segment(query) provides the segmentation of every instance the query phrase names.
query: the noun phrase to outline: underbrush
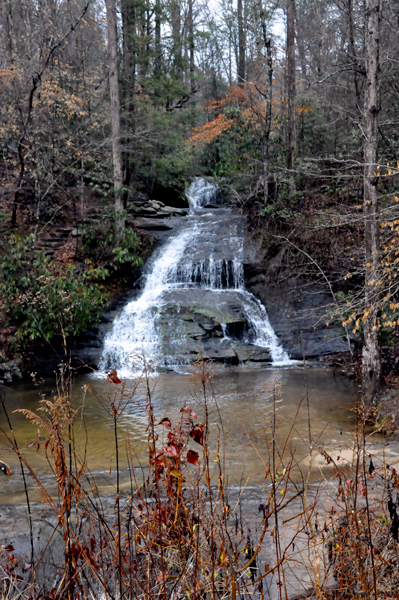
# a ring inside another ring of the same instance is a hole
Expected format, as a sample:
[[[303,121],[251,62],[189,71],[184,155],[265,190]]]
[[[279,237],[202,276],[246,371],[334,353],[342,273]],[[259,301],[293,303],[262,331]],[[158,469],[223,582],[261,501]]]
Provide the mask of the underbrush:
[[[399,474],[380,457],[370,456],[365,427],[367,417],[358,406],[358,425],[353,437],[353,446],[344,450],[346,459],[321,446],[312,434],[307,391],[291,419],[291,429],[283,446],[277,444],[277,385],[269,391],[272,413],[267,428],[268,457],[257,456],[263,465],[265,482],[259,489],[258,517],[249,514],[244,483],[237,492],[230,487],[225,462],[225,446],[234,442],[225,438],[222,421],[215,433],[216,444],[210,445],[210,410],[218,412],[218,400],[212,392],[212,362],[200,358],[192,378],[192,406],[181,406],[179,420],[166,417],[159,421],[154,413],[151,372],[144,360],[141,375],[132,383],[121,381],[114,369],[107,373],[112,388],[107,397],[98,397],[99,406],[108,412],[113,424],[116,481],[112,504],[102,496],[88,465],[85,449],[76,444],[76,429],[82,426],[83,404],[77,408],[71,404],[72,373],[69,368],[62,369],[57,394],[51,399],[43,398],[37,411],[22,411],[38,430],[36,449],[43,452],[52,470],[55,492],[32,470],[14,436],[10,416],[6,413],[10,430],[3,435],[20,460],[28,508],[31,537],[31,556],[22,556],[10,538],[1,548],[0,582],[2,598],[72,599],[105,598],[175,599],[314,598],[320,599],[397,598],[399,593],[398,548],[399,517],[397,511]],[[148,464],[136,465],[134,445],[128,440],[125,448],[121,442],[120,421],[132,403],[147,417]],[[32,477],[54,522],[40,552],[35,546],[32,525],[33,514],[27,482]],[[54,559],[50,585],[39,578],[40,568],[55,536],[61,534],[62,552]],[[120,452],[126,452],[129,461],[130,487],[121,486]],[[294,432],[308,444],[307,456],[298,456],[292,438]],[[299,431],[298,416],[301,409],[308,413],[307,431]],[[313,472],[321,464],[321,482],[313,484]],[[143,477],[137,480],[138,465],[142,469]],[[145,386],[145,399],[137,391]]]
[[[89,269],[78,273],[73,265],[65,266],[56,264],[47,259],[44,254],[35,252],[33,235],[20,239],[13,235],[9,240],[0,246],[0,270],[1,274],[0,291],[2,299],[2,309],[6,320],[16,326],[16,330],[13,341],[16,348],[21,349],[27,342],[39,339],[48,341],[57,336],[66,342],[67,338],[85,332],[89,326],[98,324],[107,299],[107,293],[102,283],[104,276],[104,269]]]
[[[127,267],[131,268],[141,266],[143,262],[143,258],[138,254],[140,244],[136,233],[130,229],[125,229],[120,239],[116,239],[114,227],[110,226],[110,220],[109,216],[100,223],[95,223],[87,224],[82,227],[82,236],[80,245],[78,251],[79,259],[92,261],[95,264],[102,265],[107,272],[107,275],[119,276],[123,275],[123,269]]]

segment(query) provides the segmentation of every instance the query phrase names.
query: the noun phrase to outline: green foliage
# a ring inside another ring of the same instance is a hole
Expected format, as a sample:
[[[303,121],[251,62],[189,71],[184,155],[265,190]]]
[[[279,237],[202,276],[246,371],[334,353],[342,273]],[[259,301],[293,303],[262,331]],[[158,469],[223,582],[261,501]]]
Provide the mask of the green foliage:
[[[261,131],[253,126],[248,120],[241,117],[241,111],[239,107],[227,107],[224,112],[227,117],[235,121],[234,125],[222,133],[215,141],[210,144],[210,150],[213,155],[214,166],[213,171],[216,176],[221,177],[233,177],[238,176],[239,181],[244,173],[253,176],[256,171],[256,166],[261,159],[262,145]],[[244,189],[248,186],[246,182],[242,181]]]
[[[192,169],[193,159],[193,155],[187,152],[187,148],[180,145],[176,148],[171,149],[171,152],[163,153],[155,162],[155,170],[157,182],[160,185],[167,188],[184,189],[186,184],[187,175]]]
[[[327,152],[333,147],[333,131],[326,121],[321,102],[315,95],[309,93],[305,93],[297,97],[297,108],[299,112],[297,119],[297,125],[298,147],[299,153],[302,154],[317,156]]]
[[[259,214],[260,216],[265,217],[273,216],[275,218],[277,217],[286,221],[292,219],[294,215],[293,211],[286,207],[282,205],[279,202],[277,203],[270,204],[262,208]]]
[[[96,223],[86,226],[83,232],[81,252],[86,260],[103,261],[103,266],[97,267],[96,274],[97,279],[104,279],[109,276],[111,271],[115,272],[125,265],[136,267],[142,265],[142,259],[137,253],[137,235],[130,229],[126,229],[121,233],[121,237],[117,239],[115,233],[113,226],[109,225],[110,219],[105,219],[105,225],[101,223]]]
[[[21,240],[13,235],[7,243],[1,244],[0,269],[2,276],[0,288],[6,316],[19,326],[15,337],[18,344],[22,345],[26,342],[41,338],[48,341],[55,336],[69,337],[81,334],[89,327],[98,323],[108,295],[96,281],[104,277],[104,271],[92,269],[79,274],[73,266],[63,267],[53,264],[42,254],[35,253],[33,247],[33,235]]]

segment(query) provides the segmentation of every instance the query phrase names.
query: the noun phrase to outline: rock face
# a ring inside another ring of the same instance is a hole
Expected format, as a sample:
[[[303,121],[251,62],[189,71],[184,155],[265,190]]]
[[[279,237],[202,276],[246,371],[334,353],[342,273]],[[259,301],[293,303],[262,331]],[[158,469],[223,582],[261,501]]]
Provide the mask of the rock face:
[[[173,226],[169,223],[168,223],[163,220],[159,220],[154,218],[140,217],[133,221],[134,226],[139,229],[159,231],[167,231],[173,229]]]
[[[283,346],[292,359],[302,359],[303,354],[301,337],[303,341],[303,350],[306,358],[315,358],[331,353],[347,351],[349,347],[343,328],[337,325],[326,327],[328,309],[332,306],[332,297],[315,284],[307,284],[299,279],[292,276],[270,283],[266,283],[264,275],[249,277],[248,288],[265,305],[271,323]]]
[[[334,307],[332,295],[322,286],[299,277],[294,272],[292,268],[281,268],[279,257],[267,264],[262,261],[263,254],[259,246],[250,236],[247,231],[245,246],[244,270],[246,288],[260,300],[267,310],[270,322],[285,349],[289,354],[291,358],[301,360],[304,352],[306,358],[313,359],[325,355],[350,350],[344,329],[338,325],[327,326],[328,313]]]
[[[159,232],[169,231],[178,226],[180,221],[179,217],[187,216],[188,211],[186,208],[182,208],[166,205],[162,202],[157,200],[150,200],[146,202],[140,201],[135,203],[128,212],[131,225],[136,228],[142,230],[155,236],[156,238],[161,239]]]
[[[247,322],[245,305],[240,303],[236,292],[222,291],[218,292],[218,301],[216,306],[214,292],[207,290],[189,290],[171,294],[170,300],[164,298],[162,309],[158,320],[163,356],[168,357],[171,364],[175,362],[174,357],[180,356],[183,362],[188,362],[197,358],[201,353],[216,361],[232,364],[251,362],[272,362],[269,350],[250,343],[251,331],[251,325]]]
[[[189,204],[186,197],[186,191],[184,187],[184,183],[182,181],[182,187],[179,189],[173,188],[156,183],[153,190],[152,195],[154,199],[161,201],[170,206],[178,208],[188,208]]]

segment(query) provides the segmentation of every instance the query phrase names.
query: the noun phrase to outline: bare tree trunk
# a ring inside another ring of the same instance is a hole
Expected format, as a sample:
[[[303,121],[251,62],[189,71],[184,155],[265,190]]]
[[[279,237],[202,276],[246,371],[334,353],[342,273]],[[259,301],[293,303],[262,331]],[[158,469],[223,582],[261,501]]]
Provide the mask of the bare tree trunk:
[[[178,78],[182,79],[183,75],[182,62],[182,53],[181,30],[181,13],[180,0],[173,0],[171,10],[172,28],[173,44],[173,48],[175,71]]]
[[[351,52],[351,59],[355,67],[353,72],[354,74],[354,80],[355,90],[356,96],[357,108],[360,112],[361,108],[360,91],[358,71],[357,70],[357,56],[355,46],[354,34],[353,13],[353,0],[348,0],[348,18],[349,40]]]
[[[296,40],[298,51],[300,63],[303,82],[302,88],[308,81],[308,77],[306,61],[306,57],[303,38],[303,33],[301,27],[301,21],[298,19],[297,10],[295,10],[295,28]]]
[[[14,57],[15,47],[14,34],[13,17],[12,4],[11,0],[7,0],[7,9],[4,11],[6,19],[8,37],[7,42],[7,50],[10,58],[10,62],[13,66],[14,62]]]
[[[228,70],[229,76],[229,86],[231,89],[232,83],[232,36],[231,25],[229,25],[229,72]]]
[[[123,39],[123,75],[122,96],[126,111],[129,112],[134,92],[136,72],[136,9],[134,0],[121,0],[122,31]]]
[[[246,39],[244,27],[243,12],[243,0],[237,0],[237,9],[238,31],[238,60],[237,71],[238,83],[241,84],[245,81],[246,76],[245,69],[246,65],[245,64],[246,60],[245,53]]]
[[[160,0],[156,0],[155,5],[155,49],[154,70],[154,74],[157,81],[158,81],[161,74],[162,57],[161,36],[161,4]]]
[[[378,180],[377,162],[378,142],[378,114],[380,109],[379,92],[379,37],[380,15],[380,0],[365,0],[365,57],[366,81],[364,111],[365,132],[364,151],[364,206],[365,228],[365,301],[366,316],[364,334],[362,383],[364,403],[368,406],[372,404],[379,389],[381,378],[380,334],[381,328],[380,318],[381,312],[381,293],[379,284],[381,269],[378,211],[378,192],[377,188]]]
[[[194,45],[194,37],[193,10],[193,6],[194,0],[188,0],[188,34],[189,56],[190,82],[190,89],[192,94],[195,90],[195,78]]]
[[[292,171],[294,167],[296,147],[296,76],[295,49],[295,0],[287,0],[287,85],[288,107],[288,122],[287,143],[288,147],[287,158],[287,167],[289,174],[292,191],[295,186]]]
[[[267,75],[266,80],[267,87],[265,97],[265,120],[263,132],[263,174],[264,196],[264,203],[266,204],[268,200],[269,190],[269,176],[270,172],[269,157],[269,144],[271,128],[272,116],[273,64],[272,58],[271,39],[267,34],[265,15],[263,9],[261,9],[260,14],[263,42],[266,52]]]
[[[124,228],[125,222],[122,212],[124,208],[122,194],[122,162],[121,139],[120,110],[117,53],[117,37],[115,0],[106,0],[107,25],[108,37],[109,84],[110,88],[111,110],[112,140],[113,173],[114,175],[114,196],[115,218],[115,228],[118,236]]]
[[[134,100],[136,84],[136,8],[134,0],[121,0],[120,6],[121,6],[123,42],[123,82],[121,87],[122,105],[123,108],[121,112],[122,128],[125,132],[129,132],[129,138],[120,141],[123,149],[122,154],[123,185],[128,187],[134,175],[134,164],[131,160],[131,140],[133,136],[135,123],[134,115],[135,109]]]

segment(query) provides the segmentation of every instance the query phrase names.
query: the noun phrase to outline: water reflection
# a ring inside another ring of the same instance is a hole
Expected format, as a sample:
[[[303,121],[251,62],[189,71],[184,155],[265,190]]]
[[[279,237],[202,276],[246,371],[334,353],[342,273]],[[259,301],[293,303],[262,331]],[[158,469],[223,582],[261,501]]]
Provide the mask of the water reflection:
[[[258,369],[230,368],[217,371],[208,390],[212,449],[215,453],[217,437],[224,441],[222,456],[225,462],[230,483],[236,484],[249,477],[252,485],[264,484],[265,468],[261,458],[266,462],[271,441],[272,417],[275,409],[277,446],[281,450],[290,432],[290,451],[298,461],[308,453],[308,420],[306,406],[306,387],[303,369]],[[115,453],[112,416],[108,410],[104,410],[104,403],[111,401],[121,386],[114,386],[105,379],[86,375],[77,378],[74,384],[72,404],[78,410],[75,425],[78,453],[82,456],[86,451],[89,470],[96,476],[105,492],[114,485]],[[335,376],[327,369],[313,368],[307,370],[311,433],[313,440],[331,447],[348,443],[353,426],[352,411],[354,404],[354,394],[348,380]],[[148,463],[147,422],[145,407],[147,391],[146,381],[123,383],[128,401],[118,421],[121,453],[122,477],[125,485],[129,485],[128,455],[125,441],[130,441],[131,457],[138,477],[142,477],[141,467]],[[193,385],[191,374],[185,368],[185,373],[172,372],[161,374],[149,381],[156,423],[165,417],[176,421],[181,417],[180,408],[188,404],[195,410],[199,419],[203,418],[204,400],[200,385]],[[55,393],[49,385],[44,391],[18,384],[4,390],[7,404],[19,444],[32,467],[43,476],[47,486],[51,485],[52,477],[41,447],[38,452],[31,444],[36,440],[37,428],[31,425],[22,414],[13,412],[19,408],[37,410],[42,393],[50,400]],[[0,502],[22,502],[23,487],[17,458],[3,438],[0,445],[0,458],[12,466],[14,473],[11,477],[1,477]],[[159,447],[164,440],[166,430],[159,425]],[[5,416],[1,414],[1,426],[6,430]],[[29,484],[34,487],[33,477],[29,477]],[[46,434],[39,432],[39,438]]]

